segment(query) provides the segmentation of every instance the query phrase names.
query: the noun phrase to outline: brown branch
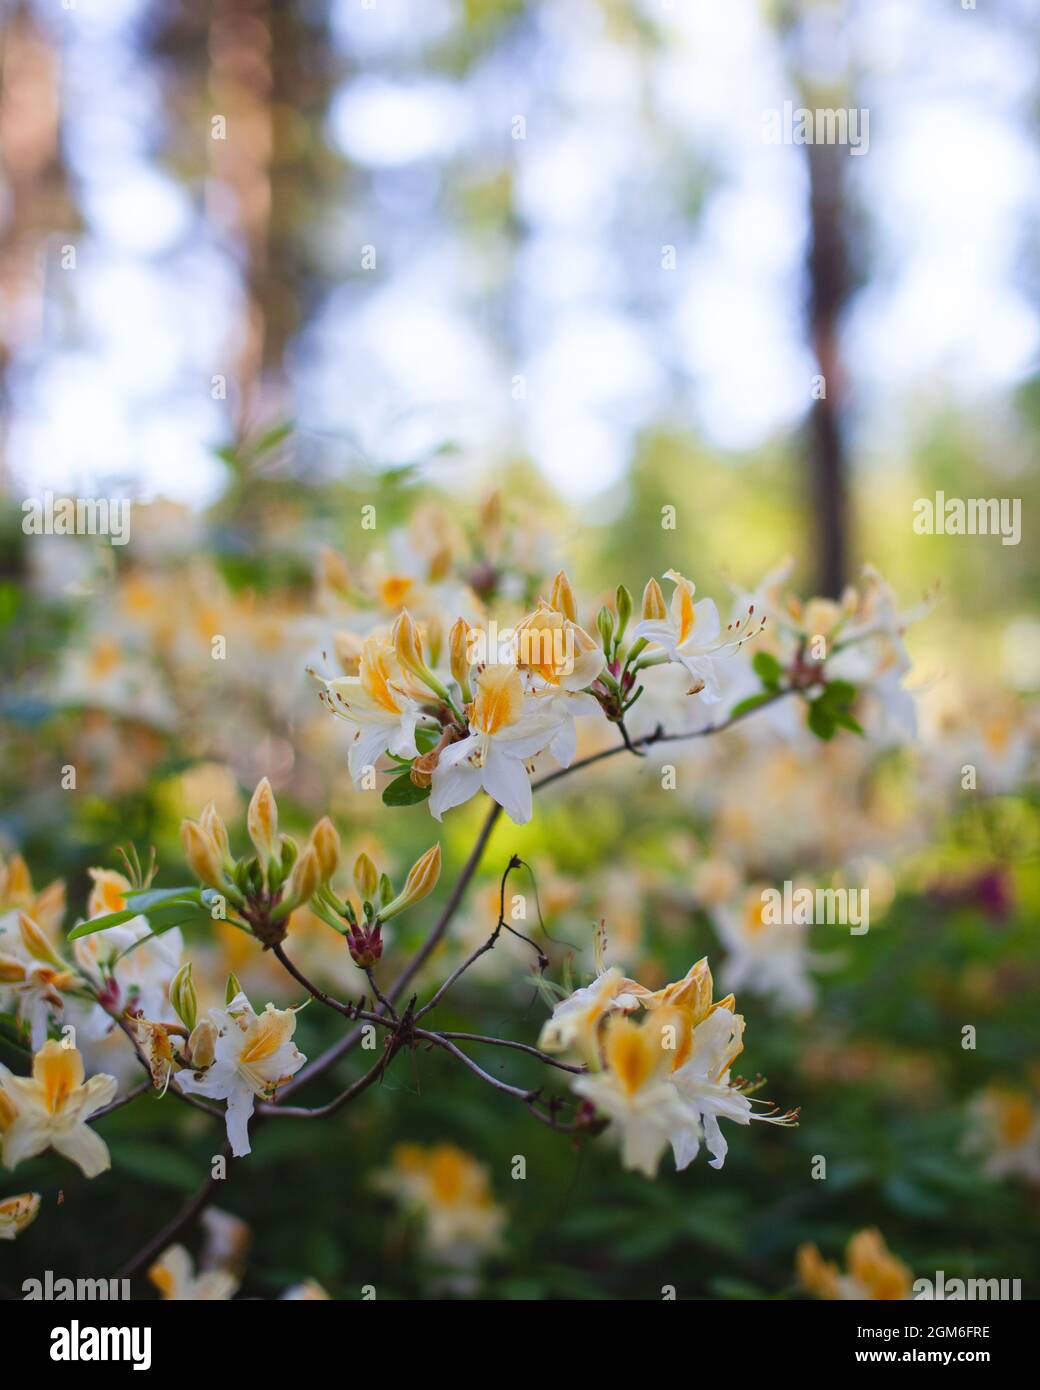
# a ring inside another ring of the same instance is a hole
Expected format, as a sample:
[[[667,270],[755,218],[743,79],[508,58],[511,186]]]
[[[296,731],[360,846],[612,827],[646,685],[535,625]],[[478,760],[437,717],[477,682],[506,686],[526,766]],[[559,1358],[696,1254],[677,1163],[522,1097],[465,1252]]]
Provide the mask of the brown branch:
[[[150,1264],[182,1234],[213,1197],[221,1179],[215,1177],[211,1171],[210,1175],[176,1215],[121,1268],[117,1277],[129,1278]],[[222,1154],[225,1164],[231,1155],[230,1143],[225,1143]]]

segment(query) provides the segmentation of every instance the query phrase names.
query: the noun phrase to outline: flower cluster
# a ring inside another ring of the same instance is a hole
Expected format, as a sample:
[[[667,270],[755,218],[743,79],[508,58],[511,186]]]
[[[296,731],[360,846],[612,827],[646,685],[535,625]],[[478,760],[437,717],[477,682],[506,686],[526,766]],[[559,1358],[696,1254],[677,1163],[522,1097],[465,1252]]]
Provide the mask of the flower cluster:
[[[531,772],[544,756],[561,769],[571,766],[577,747],[577,719],[593,715],[624,728],[625,717],[642,694],[641,673],[651,667],[674,662],[689,677],[689,693],[711,703],[720,699],[717,663],[758,632],[750,613],[723,631],[713,600],[694,601],[694,585],[674,570],[665,577],[674,584],[670,605],[655,578],[645,586],[641,619],[629,630],[633,600],[623,585],[617,589],[614,606],[601,608],[595,624],[596,638],[579,623],[577,600],[566,573],[559,571],[548,594],[512,627],[475,626],[458,616],[443,643],[440,622],[419,622],[404,608],[389,627],[336,646],[348,669],[344,676],[321,680],[324,702],[354,730],[348,765],[358,785],[374,786],[378,760],[387,755],[396,765],[396,774],[383,796],[393,806],[427,799],[435,819],[484,790],[519,825],[529,820],[532,812]]]
[[[548,1052],[565,1054],[586,1064],[588,1073],[576,1076],[571,1087],[588,1105],[589,1122],[603,1114],[620,1144],[623,1165],[654,1178],[663,1153],[670,1145],[677,1170],[684,1170],[696,1156],[702,1139],[712,1156],[709,1166],[722,1168],[729,1147],[718,1122],[723,1118],[746,1126],[756,1119],[789,1126],[797,1121],[797,1112],[780,1112],[772,1105],[757,1113],[747,1083],[730,1075],[733,1062],[743,1049],[744,1017],[736,1013],[733,996],[713,1002],[714,985],[707,960],[702,958],[679,980],[652,992],[612,967],[602,970],[590,985],[577,990],[558,1004],[543,1028],[538,1045]]]

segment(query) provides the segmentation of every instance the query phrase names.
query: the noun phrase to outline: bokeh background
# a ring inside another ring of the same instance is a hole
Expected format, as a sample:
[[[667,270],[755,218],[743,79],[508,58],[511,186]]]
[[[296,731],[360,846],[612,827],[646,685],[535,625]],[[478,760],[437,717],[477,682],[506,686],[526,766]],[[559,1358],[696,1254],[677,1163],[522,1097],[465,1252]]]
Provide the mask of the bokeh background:
[[[736,732],[684,756],[678,797],[626,760],[553,789],[524,830],[501,825],[436,976],[494,921],[497,877],[514,848],[534,865],[555,959],[590,963],[591,924],[605,918],[614,959],[652,983],[679,976],[700,954],[725,962],[720,920],[750,883],[870,875],[883,911],[865,939],[819,930],[812,1006],[792,1014],[767,994],[737,998],[748,1019],[747,1065],[804,1118],[799,1130],[735,1132],[725,1171],[625,1175],[604,1143],[574,1147],[440,1059],[423,1057],[328,1125],[268,1125],[220,1202],[254,1231],[244,1289],[266,1297],[307,1276],[344,1298],[373,1283],[384,1297],[475,1291],[489,1297],[743,1297],[795,1295],[794,1252],[807,1239],[837,1257],[851,1232],[874,1225],[915,1274],[1022,1278],[1036,1293],[1039,1176],[1025,1160],[996,1176],[985,1155],[1040,1145],[1035,691],[1040,687],[1035,457],[1040,431],[1038,20],[1035,0],[837,3],[419,0],[6,0],[0,8],[0,478],[1,852],[23,854],[37,883],[67,880],[71,922],[84,911],[90,865],[114,865],[116,843],[157,844],[163,883],[184,880],[176,825],[211,797],[239,825],[251,787],[268,774],[288,823],[303,831],[328,809],[350,845],[401,871],[435,838],[424,807],[391,813],[350,788],[343,732],[319,708],[304,668],[333,647],[350,581],[416,567],[446,533],[457,583],[532,595],[565,564],[590,616],[610,592],[676,565],[722,602],[791,554],[802,593],[836,593],[871,560],[909,601],[939,583],[943,601],[911,634],[923,737],[917,750],[844,739],[826,748]],[[5,1287],[42,1268],[95,1273],[99,1248],[139,1245],[196,1185],[214,1147],[205,1118],[143,1102],[106,1121],[115,1171],[88,1185],[57,1159],[33,1161],[46,1213],[2,1258]],[[460,1285],[372,1184],[397,1142],[455,1142],[479,1160],[507,1217],[502,1246]],[[546,1008],[509,950],[484,961],[445,1019],[533,1041]],[[46,491],[135,499],[132,543],[23,535],[21,503]],[[940,489],[951,496],[1022,498],[1023,541],[914,535],[913,500]],[[763,113],[790,102],[869,111],[869,149],[772,144],[763,139]],[[295,998],[264,963],[221,936],[192,944],[200,959],[285,1003]],[[1014,1097],[1018,1127],[968,1153],[984,1095]],[[344,990],[357,982],[318,926],[298,925],[314,970]],[[474,806],[446,820],[444,894],[480,823]],[[299,1025],[308,1055],[335,1035],[311,1007]],[[526,1063],[494,1061],[505,1077],[535,1079]],[[228,661],[211,661],[213,635],[228,636]],[[960,789],[967,762],[979,767],[977,792]]]

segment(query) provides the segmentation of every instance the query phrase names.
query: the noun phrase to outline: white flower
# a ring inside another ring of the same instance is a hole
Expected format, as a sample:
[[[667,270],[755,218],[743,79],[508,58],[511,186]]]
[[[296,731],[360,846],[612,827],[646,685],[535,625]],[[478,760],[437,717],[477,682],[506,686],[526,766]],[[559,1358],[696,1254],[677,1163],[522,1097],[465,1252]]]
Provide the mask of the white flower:
[[[160,1292],[163,1299],[170,1301],[226,1301],[232,1298],[238,1287],[239,1280],[228,1271],[217,1269],[195,1273],[193,1261],[183,1245],[175,1245],[168,1248],[148,1270],[148,1277]]]
[[[241,993],[224,1009],[210,1009],[209,1021],[216,1032],[213,1063],[204,1070],[177,1073],[173,1082],[184,1092],[227,1101],[226,1121],[228,1138],[235,1156],[244,1156],[251,1151],[248,1134],[248,1123],[257,1097],[269,1099],[279,1087],[302,1067],[306,1059],[292,1041],[297,1017],[292,1009],[279,1010],[269,1003],[262,1014],[256,1015],[245,995]]]
[[[27,1192],[0,1201],[0,1240],[13,1240],[34,1221],[39,1211],[41,1199],[38,1193]]]
[[[668,570],[664,576],[675,584],[669,610],[661,618],[644,618],[634,629],[633,638],[642,638],[661,647],[671,660],[684,666],[696,682],[690,693],[700,693],[705,703],[716,703],[721,699],[716,664],[717,658],[736,649],[747,634],[743,627],[728,636],[723,636],[717,607],[711,598],[694,603],[695,585],[675,570]]]
[[[722,982],[726,990],[736,992],[745,988],[757,995],[771,998],[778,1008],[791,1012],[805,1012],[813,1006],[817,994],[809,971],[814,958],[808,947],[806,926],[788,922],[766,922],[762,889],[752,886],[736,904],[716,906],[711,915],[718,934],[727,951],[722,973]]]
[[[596,1058],[598,1051],[597,1034],[600,1021],[614,1010],[627,1013],[635,1009],[647,992],[644,987],[623,976],[616,965],[600,973],[591,984],[577,990],[556,1005],[551,1016],[542,1027],[538,1042],[539,1049],[552,1053],[571,1052],[591,1061]]]
[[[348,764],[352,777],[358,782],[387,750],[400,758],[416,757],[415,729],[422,712],[414,697],[417,693],[399,666],[391,643],[386,638],[370,637],[364,642],[357,677],[347,676],[324,682],[329,708],[355,727],[355,737],[348,755]]]
[[[532,816],[532,792],[525,761],[549,745],[561,727],[561,719],[552,710],[543,708],[536,696],[525,696],[519,671],[509,665],[497,664],[487,666],[480,674],[469,718],[470,736],[441,750],[432,778],[430,812],[440,821],[445,811],[465,802],[482,789],[498,802],[516,824],[525,824]]]
[[[747,1126],[753,1118],[751,1100],[730,1086],[729,1071],[732,1062],[742,1049],[744,1018],[719,1005],[693,1029],[688,1058],[671,1075],[679,1095],[698,1113],[705,1143],[712,1155],[710,1166],[719,1170],[723,1165],[728,1147],[719,1125],[720,1116]],[[698,1142],[696,1130],[689,1126],[672,1139],[676,1168],[682,1170],[696,1155]]]
[[[462,1270],[474,1267],[483,1257],[498,1251],[507,1215],[494,1200],[487,1170],[467,1153],[452,1144],[442,1143],[429,1148],[414,1144],[396,1145],[391,1166],[375,1175],[372,1186],[396,1199],[402,1206],[415,1212],[422,1220],[423,1243],[428,1254],[439,1262]]]
[[[609,1017],[603,1027],[603,1071],[575,1078],[571,1088],[610,1119],[610,1131],[620,1144],[622,1165],[654,1178],[662,1155],[671,1144],[678,1155],[677,1135],[693,1133],[691,1155],[695,1154],[700,1132],[697,1112],[683,1101],[669,1074],[675,1055],[662,1045],[662,1033],[656,1013],[642,1027],[619,1012]]]
[[[971,1127],[965,1139],[965,1151],[982,1156],[985,1175],[995,1179],[1018,1177],[1031,1181],[1040,1180],[1040,1111],[1026,1092],[994,1087],[975,1097],[970,1109]]]
[[[3,1162],[10,1169],[50,1147],[79,1166],[86,1177],[92,1178],[111,1167],[107,1144],[85,1123],[95,1112],[110,1103],[116,1094],[116,1080],[109,1075],[95,1075],[84,1083],[84,1066],[79,1051],[50,1040],[34,1056],[32,1078],[17,1077],[0,1063],[0,1134]]]

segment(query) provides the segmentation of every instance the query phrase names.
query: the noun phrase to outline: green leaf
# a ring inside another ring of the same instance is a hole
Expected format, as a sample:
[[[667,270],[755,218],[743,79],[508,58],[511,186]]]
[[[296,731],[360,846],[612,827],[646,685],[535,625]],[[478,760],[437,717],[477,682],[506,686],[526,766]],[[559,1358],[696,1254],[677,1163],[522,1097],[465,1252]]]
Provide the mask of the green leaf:
[[[834,736],[836,729],[836,724],[833,712],[828,709],[823,701],[819,699],[809,704],[808,717],[808,725],[810,729],[816,736],[825,741],[829,740]]]
[[[757,651],[753,659],[752,667],[767,688],[771,690],[779,688],[783,672],[783,668],[775,656],[765,651]]]
[[[844,709],[831,710],[832,718],[837,726],[855,733],[861,736],[865,736],[865,731],[858,721]]]
[[[771,702],[773,697],[771,692],[762,692],[747,698],[737,703],[730,712],[730,720]]]
[[[415,736],[415,742],[421,753],[426,753],[430,751],[436,746],[440,739],[442,731],[438,728],[431,728],[423,726],[416,729]]]
[[[181,925],[211,919],[210,909],[218,894],[212,889],[189,885],[180,888],[153,890],[131,890],[124,895],[133,905],[116,913],[107,914],[80,924],[68,934],[68,940],[75,940],[126,922],[139,915],[145,915],[156,935]]]
[[[416,804],[428,798],[430,794],[430,787],[418,787],[411,779],[410,774],[406,773],[391,781],[383,790],[382,797],[384,804],[391,806],[406,806]]]
[[[830,706],[840,707],[852,705],[857,697],[857,688],[849,682],[844,680],[834,680],[828,682],[820,698]]]

